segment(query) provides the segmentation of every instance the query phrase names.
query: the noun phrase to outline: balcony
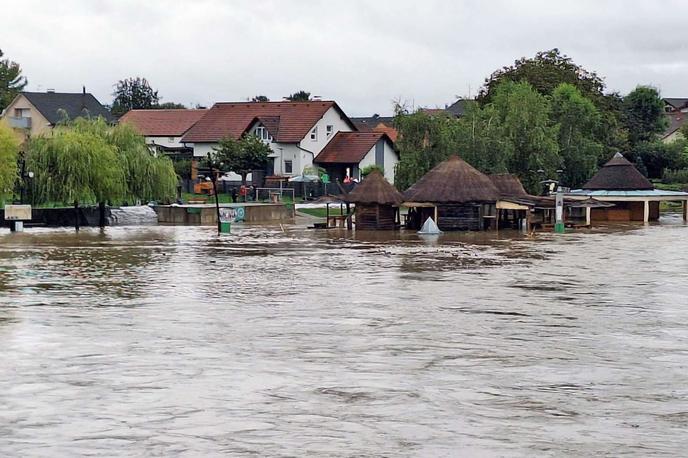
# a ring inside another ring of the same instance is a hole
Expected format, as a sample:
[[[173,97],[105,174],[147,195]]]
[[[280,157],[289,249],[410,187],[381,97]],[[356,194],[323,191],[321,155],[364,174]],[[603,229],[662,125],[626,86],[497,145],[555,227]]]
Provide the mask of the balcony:
[[[32,125],[32,117],[7,117],[8,122],[11,127],[19,129],[30,129]]]

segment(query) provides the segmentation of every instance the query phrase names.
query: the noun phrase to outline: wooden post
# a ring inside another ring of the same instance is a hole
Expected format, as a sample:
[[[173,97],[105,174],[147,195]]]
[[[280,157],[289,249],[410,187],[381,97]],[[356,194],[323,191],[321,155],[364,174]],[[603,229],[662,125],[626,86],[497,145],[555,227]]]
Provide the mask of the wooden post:
[[[99,205],[99,228],[104,229],[106,221],[105,212],[105,202],[100,202]]]
[[[684,221],[688,221],[688,200],[684,200],[683,203],[683,219]]]
[[[439,227],[438,220],[438,208],[436,205],[434,208],[434,218],[435,222]]]
[[[646,223],[650,222],[649,221],[649,202],[650,201],[646,200],[644,202],[644,210],[643,221]]]
[[[74,203],[75,226],[75,230],[78,232],[80,229],[80,222],[79,218],[80,214],[79,208],[79,204],[78,200],[75,200]]]
[[[591,207],[587,207],[585,208],[586,220],[586,226],[590,227],[591,225]]]
[[[326,205],[326,227],[329,228],[330,226],[330,218],[329,205],[330,205],[329,201]],[[340,212],[341,214],[341,211]]]

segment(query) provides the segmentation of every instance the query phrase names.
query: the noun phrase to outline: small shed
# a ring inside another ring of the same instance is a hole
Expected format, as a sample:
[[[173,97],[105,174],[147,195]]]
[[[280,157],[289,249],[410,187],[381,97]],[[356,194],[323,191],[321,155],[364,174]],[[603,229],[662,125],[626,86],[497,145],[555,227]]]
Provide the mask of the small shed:
[[[496,203],[499,199],[500,192],[487,175],[480,172],[455,155],[430,170],[404,193],[405,206],[409,207],[414,217],[409,220],[409,227],[418,229],[428,216],[433,218],[441,230],[482,230],[496,225]]]
[[[356,229],[363,230],[392,230],[398,227],[399,217],[399,207],[403,200],[403,197],[392,184],[387,181],[380,171],[375,170],[365,177],[359,185],[350,193],[345,196],[346,201],[356,204],[354,213]]]
[[[637,170],[635,166],[620,153],[616,153],[581,189],[573,190],[566,194],[566,198],[582,200],[593,198],[597,201],[613,203],[614,207],[610,208],[602,207],[592,208],[589,217],[593,221],[642,221],[646,222],[659,219],[661,201],[670,201],[681,202],[684,221],[688,216],[688,193],[655,189],[652,183]]]

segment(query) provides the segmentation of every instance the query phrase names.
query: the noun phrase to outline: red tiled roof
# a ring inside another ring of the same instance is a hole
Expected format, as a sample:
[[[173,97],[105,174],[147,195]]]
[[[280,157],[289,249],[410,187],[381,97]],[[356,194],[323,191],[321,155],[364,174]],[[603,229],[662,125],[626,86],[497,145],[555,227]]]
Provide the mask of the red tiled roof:
[[[371,129],[373,132],[384,133],[389,137],[392,142],[396,142],[398,137],[398,133],[397,129],[392,126],[387,125],[383,123],[381,123]]]
[[[343,163],[356,164],[360,162],[379,140],[384,137],[388,138],[385,133],[379,132],[338,132],[315,158],[314,162],[319,163]]]
[[[275,141],[286,143],[298,143],[304,138],[315,124],[330,108],[335,107],[343,118],[354,128],[349,120],[334,101],[320,101],[298,102],[282,101],[284,102],[242,102],[238,103],[230,102],[216,103],[199,122],[195,124],[183,138],[183,142],[216,142],[227,136],[238,138],[248,129],[256,118],[266,120],[269,125],[265,125],[272,134],[275,130],[278,134],[273,136]],[[279,121],[278,125],[274,122],[277,117]]]
[[[120,118],[119,122],[130,124],[140,133],[145,136],[182,136],[198,121],[206,114],[208,110],[194,109],[138,109],[127,112]]]

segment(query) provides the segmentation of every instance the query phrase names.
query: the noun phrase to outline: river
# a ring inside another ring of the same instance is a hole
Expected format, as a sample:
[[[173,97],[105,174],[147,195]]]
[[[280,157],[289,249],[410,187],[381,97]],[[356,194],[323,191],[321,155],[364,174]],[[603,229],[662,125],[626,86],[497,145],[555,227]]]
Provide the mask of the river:
[[[308,230],[299,226],[269,227],[236,226],[234,235],[218,237],[210,227],[114,227],[104,230],[33,229],[17,235],[0,230],[0,455],[9,457],[138,456],[593,456],[685,456],[688,440],[688,227],[671,215],[660,225],[628,226],[530,238],[513,233],[451,234],[423,240],[415,234],[399,235]]]

